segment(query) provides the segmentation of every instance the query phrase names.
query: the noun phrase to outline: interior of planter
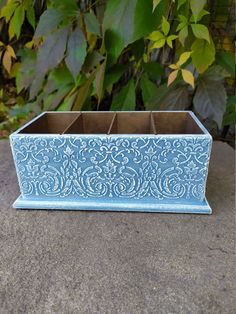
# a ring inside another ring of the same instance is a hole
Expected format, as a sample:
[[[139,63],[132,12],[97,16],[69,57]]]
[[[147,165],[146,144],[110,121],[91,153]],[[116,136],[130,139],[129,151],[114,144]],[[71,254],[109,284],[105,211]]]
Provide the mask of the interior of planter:
[[[60,134],[81,114],[77,113],[67,113],[53,112],[51,113],[47,112],[31,123],[20,131],[19,133],[23,133],[42,134]]]
[[[196,122],[188,112],[153,112],[149,111],[145,112],[138,112],[59,112],[48,112],[42,115],[20,131],[19,133],[44,134],[203,134],[203,132]]]
[[[152,119],[151,112],[117,112],[114,117],[113,122],[109,131],[110,134],[155,134],[154,124],[152,123]]]
[[[152,114],[156,130],[156,134],[203,134],[203,132],[196,122],[188,112],[152,112]]]

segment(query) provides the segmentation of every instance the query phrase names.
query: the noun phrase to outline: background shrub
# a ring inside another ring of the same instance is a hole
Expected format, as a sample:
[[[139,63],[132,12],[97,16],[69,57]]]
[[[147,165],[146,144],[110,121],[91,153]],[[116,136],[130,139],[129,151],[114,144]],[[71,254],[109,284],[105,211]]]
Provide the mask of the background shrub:
[[[22,122],[43,110],[183,110],[187,109],[194,110],[207,125],[211,129],[219,136],[226,136],[230,125],[235,124],[235,105],[234,86],[235,82],[234,41],[234,5],[233,1],[179,0],[122,0],[94,1],[56,0],[52,1],[26,0],[0,0],[0,136],[6,136]]]

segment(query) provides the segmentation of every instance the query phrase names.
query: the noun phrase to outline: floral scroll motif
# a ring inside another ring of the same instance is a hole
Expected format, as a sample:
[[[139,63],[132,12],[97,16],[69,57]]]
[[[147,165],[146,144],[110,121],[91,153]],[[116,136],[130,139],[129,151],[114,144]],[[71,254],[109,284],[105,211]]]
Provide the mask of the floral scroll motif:
[[[143,137],[103,136],[99,137],[83,136],[28,136],[18,135],[12,138],[12,145],[22,192],[25,197],[38,196],[54,197],[83,198],[92,197],[96,198],[109,197],[143,199],[152,197],[159,200],[178,199],[182,198],[200,200],[204,199],[207,172],[209,159],[210,139],[205,137],[194,137],[190,136],[185,138],[148,136]]]

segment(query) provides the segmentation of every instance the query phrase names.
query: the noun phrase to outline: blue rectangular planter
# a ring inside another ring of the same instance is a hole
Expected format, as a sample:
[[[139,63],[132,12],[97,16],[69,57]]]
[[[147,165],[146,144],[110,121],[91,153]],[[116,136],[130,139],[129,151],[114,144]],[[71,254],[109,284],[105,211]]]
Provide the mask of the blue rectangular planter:
[[[46,209],[134,211],[153,212],[196,213],[210,214],[211,210],[205,198],[205,190],[212,140],[211,136],[198,120],[192,112],[152,112],[45,112],[21,128],[10,136],[10,140],[21,194],[12,206],[16,208]]]

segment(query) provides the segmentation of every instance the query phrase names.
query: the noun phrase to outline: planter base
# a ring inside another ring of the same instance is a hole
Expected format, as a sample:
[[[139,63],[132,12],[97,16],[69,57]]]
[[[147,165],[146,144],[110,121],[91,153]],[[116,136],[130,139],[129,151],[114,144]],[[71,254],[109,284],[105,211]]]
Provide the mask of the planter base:
[[[139,202],[141,201],[133,202],[135,201],[122,203],[123,202],[100,201],[81,201],[59,200],[51,199],[47,198],[46,200],[38,199],[31,200],[23,198],[20,195],[13,205],[14,208],[23,209],[36,209],[59,210],[83,210],[104,211],[145,212],[155,212],[172,213],[211,214],[212,211],[206,199],[198,204],[196,203],[178,204],[180,203],[157,203]]]

